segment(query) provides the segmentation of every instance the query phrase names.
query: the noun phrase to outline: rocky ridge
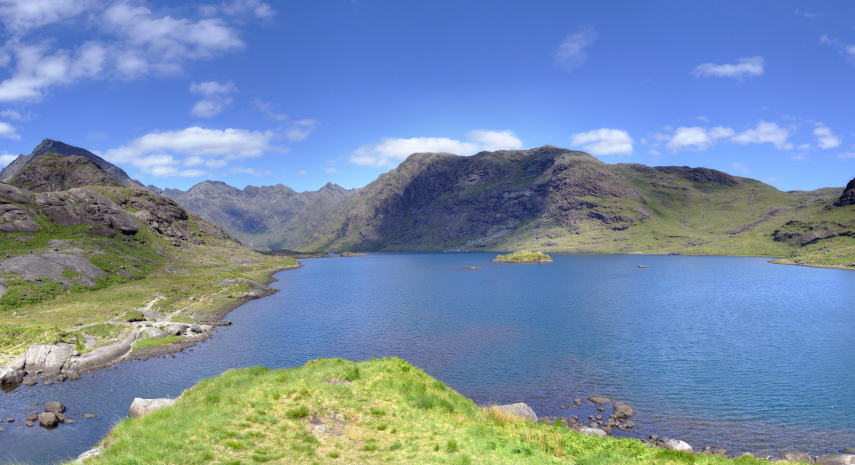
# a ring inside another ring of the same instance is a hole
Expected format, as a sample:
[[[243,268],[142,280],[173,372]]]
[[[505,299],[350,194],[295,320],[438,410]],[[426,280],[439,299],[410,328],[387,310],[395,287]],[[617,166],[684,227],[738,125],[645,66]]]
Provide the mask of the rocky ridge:
[[[49,139],[44,139],[33,151],[30,155],[21,155],[0,171],[0,181],[8,183],[16,175],[27,165],[38,160],[43,156],[49,154],[57,155],[65,157],[72,156],[79,156],[87,159],[91,161],[109,175],[116,179],[121,186],[126,187],[144,187],[141,183],[130,178],[125,171],[91,152],[84,149]]]

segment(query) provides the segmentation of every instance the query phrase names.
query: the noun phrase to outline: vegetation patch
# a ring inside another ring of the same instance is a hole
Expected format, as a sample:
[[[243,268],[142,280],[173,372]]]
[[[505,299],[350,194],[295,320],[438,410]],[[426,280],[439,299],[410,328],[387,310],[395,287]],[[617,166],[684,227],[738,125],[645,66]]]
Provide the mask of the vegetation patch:
[[[769,462],[749,457],[734,460],[710,455],[681,453],[647,446],[638,440],[586,437],[562,426],[509,419],[482,408],[401,359],[389,358],[356,363],[339,359],[314,360],[299,368],[272,370],[260,367],[226,371],[221,376],[201,381],[182,395],[174,405],[136,419],[127,419],[117,425],[102,442],[104,453],[87,464],[248,463],[341,463],[532,464],[555,463],[578,464],[695,464],[718,465],[733,464],[757,465]],[[361,375],[350,384],[331,383],[356,368]]]
[[[551,262],[553,261],[550,256],[541,252],[520,251],[504,255],[499,255],[492,261],[497,262],[529,263],[546,262]]]
[[[147,339],[135,342],[132,347],[133,350],[138,350],[150,348],[155,347],[159,347],[167,345],[175,341],[183,339],[181,336],[168,336],[163,338],[155,339]]]

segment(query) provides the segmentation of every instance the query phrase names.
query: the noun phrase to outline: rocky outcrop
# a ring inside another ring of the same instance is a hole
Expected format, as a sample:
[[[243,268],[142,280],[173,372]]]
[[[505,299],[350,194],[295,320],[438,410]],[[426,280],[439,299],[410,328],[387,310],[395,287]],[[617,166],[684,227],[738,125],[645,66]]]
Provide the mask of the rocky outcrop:
[[[19,383],[23,380],[23,376],[21,374],[18,370],[7,367],[0,366],[0,384],[14,384]]]
[[[64,343],[58,343],[56,344],[39,344],[33,345],[22,355],[6,366],[10,368],[23,371],[25,375],[46,377],[58,375],[65,367],[66,362],[76,353],[73,345]]]
[[[61,283],[68,290],[74,282],[91,287],[95,285],[94,279],[107,275],[104,271],[91,263],[88,259],[74,255],[52,253],[39,255],[23,255],[0,261],[0,270],[16,273],[29,280],[44,278]],[[68,269],[80,275],[73,278],[69,278],[63,275]]]
[[[154,399],[135,398],[129,409],[128,414],[130,418],[138,418],[144,415],[160,409],[175,404],[175,399],[162,398]]]
[[[39,192],[62,191],[75,187],[92,186],[90,185],[124,187],[119,180],[109,174],[87,158],[75,155],[65,156],[50,153],[44,154],[25,166],[14,175],[7,183],[32,192]]]
[[[855,177],[847,185],[839,199],[834,202],[833,206],[841,207],[855,205]]]
[[[89,151],[60,142],[49,139],[44,139],[40,145],[36,147],[30,155],[21,155],[6,167],[0,171],[0,181],[4,182],[8,182],[29,164],[37,162],[41,157],[47,154],[53,154],[67,157],[70,156],[77,156],[85,158],[91,161],[98,167],[118,182],[122,187],[143,187],[141,183],[132,179],[121,169]]]
[[[107,366],[121,360],[131,352],[133,343],[138,339],[139,333],[135,331],[124,339],[115,343],[100,347],[95,349],[91,352],[70,358],[66,365],[65,370],[72,371],[78,373],[83,373]]]
[[[524,403],[514,403],[516,404],[498,405],[497,404],[496,408],[510,415],[514,416],[519,417],[526,420],[535,421],[535,423],[538,419],[535,413],[531,407]]]
[[[228,287],[237,284],[247,284],[249,288],[248,292],[244,293],[242,297],[247,298],[261,298],[276,292],[276,290],[258,282],[244,278],[235,278],[229,279],[220,280],[219,285],[223,287]]]

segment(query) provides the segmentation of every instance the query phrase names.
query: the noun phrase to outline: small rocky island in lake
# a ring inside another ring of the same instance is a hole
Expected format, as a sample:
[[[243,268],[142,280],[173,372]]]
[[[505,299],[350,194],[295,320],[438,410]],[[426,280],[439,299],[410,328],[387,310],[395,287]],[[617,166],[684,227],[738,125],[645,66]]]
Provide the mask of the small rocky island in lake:
[[[529,263],[538,263],[551,262],[553,261],[549,255],[539,252],[521,251],[505,255],[499,255],[492,261],[497,262]]]
[[[366,254],[356,252],[344,251],[346,252],[342,252],[341,255],[343,257],[351,257],[366,256]]]

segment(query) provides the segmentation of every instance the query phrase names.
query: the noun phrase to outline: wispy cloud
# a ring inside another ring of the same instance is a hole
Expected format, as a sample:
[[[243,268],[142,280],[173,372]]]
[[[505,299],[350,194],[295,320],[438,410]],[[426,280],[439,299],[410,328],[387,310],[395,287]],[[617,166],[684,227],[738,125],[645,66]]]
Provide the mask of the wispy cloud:
[[[755,77],[764,74],[764,59],[758,55],[754,57],[749,57],[739,58],[736,64],[725,64],[703,63],[694,68],[692,74],[698,77],[724,77],[740,79],[747,77]]]
[[[303,140],[311,134],[315,128],[318,122],[314,119],[304,119],[293,121],[290,126],[285,132],[285,137],[290,140],[295,142]]]
[[[0,167],[3,167],[7,165],[13,161],[19,156],[7,153],[9,152],[3,151],[3,153],[0,153]]]
[[[842,142],[840,138],[833,133],[830,129],[821,122],[819,122],[814,124],[816,126],[812,133],[818,138],[818,144],[821,149],[831,149],[840,146]]]
[[[215,17],[196,20],[154,14],[149,8],[120,0],[107,4],[100,0],[3,0],[0,4],[0,20],[9,37],[0,50],[0,56],[12,74],[0,83],[0,102],[42,99],[53,87],[74,84],[84,80],[132,80],[154,75],[174,75],[180,73],[187,62],[214,58],[222,54],[242,49],[246,46],[239,36],[241,32],[225,19]],[[230,5],[242,8],[254,7],[258,17],[269,16],[263,2],[242,0],[220,5],[214,13],[228,16],[232,10],[224,7]],[[51,35],[53,29],[44,27],[58,23],[75,25],[78,43],[61,42]]]
[[[571,143],[575,146],[582,146],[582,149],[591,154],[596,156],[611,155],[625,156],[633,153],[633,140],[626,131],[616,129],[604,128],[576,134],[571,136]]]
[[[746,164],[737,162],[736,162],[732,164],[733,168],[740,173],[745,174],[749,174],[750,172]]]
[[[751,144],[772,143],[777,149],[789,150],[793,148],[793,144],[788,142],[788,139],[791,134],[789,128],[783,128],[774,123],[763,121],[761,120],[755,128],[744,131],[738,134],[731,139],[734,142],[742,144]]]
[[[249,174],[255,176],[266,176],[274,174],[269,170],[264,170],[249,168],[237,167],[230,170],[231,173],[238,173]]]
[[[17,133],[17,129],[9,123],[4,122],[0,122],[0,138],[14,139],[16,140],[22,137]]]
[[[350,156],[349,161],[357,165],[378,167],[393,166],[413,153],[433,152],[446,152],[461,155],[471,155],[484,150],[512,150],[522,148],[522,142],[510,131],[497,131],[475,130],[467,133],[467,140],[463,141],[447,138],[426,137],[410,138],[385,138],[375,144],[367,144],[354,151]]]
[[[719,140],[731,137],[735,134],[734,129],[719,126],[708,129],[701,127],[680,127],[675,130],[672,135],[659,133],[652,135],[656,140],[667,141],[666,148],[673,152],[684,150],[705,150]]]
[[[220,113],[232,102],[232,98],[226,96],[238,90],[231,81],[221,84],[215,81],[207,81],[205,82],[192,82],[190,88],[191,93],[204,96],[204,98],[195,104],[190,113],[195,116],[204,117],[211,117]]]
[[[560,45],[555,53],[555,64],[569,71],[579,67],[588,59],[587,50],[594,42],[598,36],[597,32],[591,25],[584,25],[578,27],[567,35]]]
[[[811,13],[803,11],[799,9],[794,10],[794,14],[805,17],[811,19],[820,19],[825,15],[815,13]]]

